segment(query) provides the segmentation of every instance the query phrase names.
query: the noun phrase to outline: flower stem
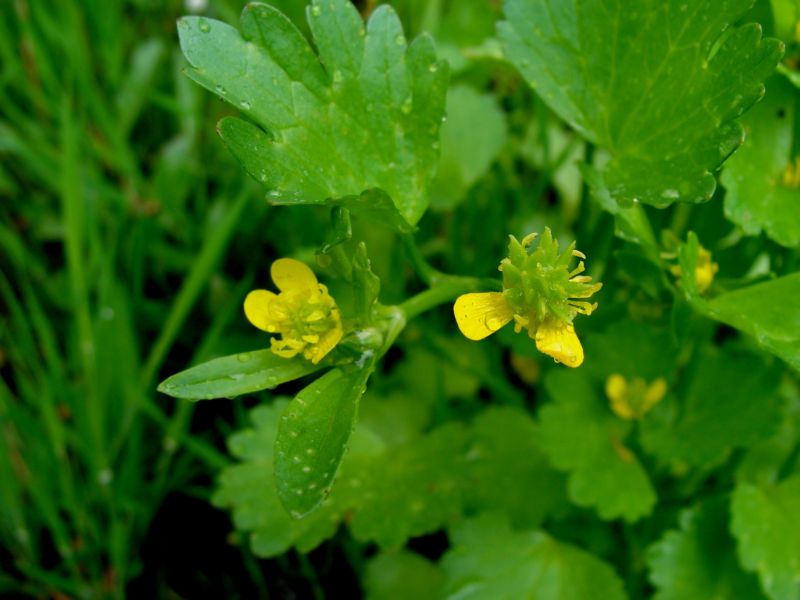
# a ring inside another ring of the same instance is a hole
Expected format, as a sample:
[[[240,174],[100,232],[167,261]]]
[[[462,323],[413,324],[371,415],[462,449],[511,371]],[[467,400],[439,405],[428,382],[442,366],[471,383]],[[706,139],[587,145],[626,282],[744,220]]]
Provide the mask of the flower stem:
[[[465,293],[484,291],[497,290],[501,287],[499,281],[467,277],[449,276],[443,276],[434,286],[413,296],[401,304],[400,309],[406,314],[406,319],[410,319],[441,304],[453,301],[459,296]]]
[[[409,258],[417,274],[428,287],[433,285],[438,281],[447,276],[436,269],[428,263],[422,254],[417,245],[412,234],[405,234],[401,238]]]

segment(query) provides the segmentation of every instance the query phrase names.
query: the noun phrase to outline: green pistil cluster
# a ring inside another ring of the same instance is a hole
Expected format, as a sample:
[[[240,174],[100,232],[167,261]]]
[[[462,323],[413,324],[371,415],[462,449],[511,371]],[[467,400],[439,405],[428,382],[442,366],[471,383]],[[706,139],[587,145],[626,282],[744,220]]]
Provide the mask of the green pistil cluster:
[[[591,283],[591,277],[583,275],[585,255],[575,249],[575,241],[563,252],[559,254],[559,246],[548,227],[540,237],[535,233],[527,236],[520,242],[514,236],[510,236],[508,254],[499,267],[503,274],[503,296],[514,310],[517,329],[525,328],[534,332],[541,323],[557,321],[570,324],[577,313],[590,315],[597,305],[582,300],[590,297],[602,287],[601,283]],[[576,268],[570,270],[569,265],[574,256],[580,259]],[[532,244],[538,237],[538,244],[532,249]]]

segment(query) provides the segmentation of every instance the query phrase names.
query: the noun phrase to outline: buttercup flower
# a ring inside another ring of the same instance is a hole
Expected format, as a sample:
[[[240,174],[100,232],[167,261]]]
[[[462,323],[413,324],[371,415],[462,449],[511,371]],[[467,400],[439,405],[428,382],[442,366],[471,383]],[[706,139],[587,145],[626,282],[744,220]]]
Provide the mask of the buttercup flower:
[[[719,268],[718,264],[712,261],[712,253],[702,246],[698,246],[698,250],[697,261],[695,269],[695,279],[698,291],[702,293],[709,289],[716,273],[717,273]],[[674,265],[670,267],[671,273],[679,279],[682,273],[680,265]]]
[[[561,254],[549,228],[545,228],[536,249],[531,252],[531,246],[538,234],[530,234],[520,242],[510,235],[508,257],[501,262],[499,269],[503,274],[503,292],[470,293],[460,296],[454,304],[454,314],[460,330],[470,340],[481,340],[513,320],[516,332],[526,329],[540,351],[573,368],[581,365],[584,357],[583,349],[571,322],[577,314],[591,314],[598,305],[584,301],[602,287],[601,283],[591,284],[591,277],[580,274],[585,270],[583,259],[572,271],[568,266],[573,257],[585,259],[585,255],[575,249],[574,242]]]
[[[271,278],[279,290],[279,295],[264,289],[251,291],[245,299],[244,308],[247,319],[256,327],[266,332],[279,334],[282,339],[271,338],[271,351],[280,357],[291,358],[301,353],[305,358],[316,364],[333,349],[342,338],[343,332],[339,309],[325,286],[318,281],[312,270],[302,262],[289,258],[275,260],[271,267]]]
[[[605,385],[605,389],[612,411],[620,417],[627,420],[642,419],[656,404],[662,400],[667,390],[666,381],[662,378],[658,378],[649,384],[642,378],[634,378],[629,382],[621,375],[616,373],[609,376]]]

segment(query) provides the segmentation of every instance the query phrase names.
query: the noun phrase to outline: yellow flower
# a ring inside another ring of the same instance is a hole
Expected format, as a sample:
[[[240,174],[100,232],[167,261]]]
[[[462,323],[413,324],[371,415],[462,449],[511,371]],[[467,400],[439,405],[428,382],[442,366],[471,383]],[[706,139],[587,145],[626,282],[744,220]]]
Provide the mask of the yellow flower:
[[[781,182],[785,187],[794,188],[800,187],[800,156],[794,158],[794,161],[789,162],[783,172],[781,178]],[[800,20],[797,25],[800,26]]]
[[[628,420],[642,419],[656,404],[662,400],[667,390],[666,381],[662,378],[658,378],[649,384],[642,378],[633,378],[629,383],[621,374],[613,374],[608,377],[605,385],[605,389],[612,411],[621,418]]]
[[[600,283],[590,284],[592,278],[581,274],[585,268],[582,259],[574,270],[569,270],[568,265],[573,257],[584,259],[585,255],[574,249],[574,242],[561,255],[549,229],[545,229],[537,248],[531,253],[530,248],[538,234],[531,234],[519,242],[511,235],[508,257],[502,261],[499,268],[503,273],[503,292],[470,293],[460,296],[454,304],[454,314],[460,330],[470,340],[480,340],[495,332],[513,320],[516,332],[526,329],[540,351],[573,368],[581,365],[584,358],[583,348],[576,334],[572,321],[577,314],[591,314],[597,305],[581,300],[588,298],[602,287]]]
[[[698,290],[698,292],[703,293],[709,289],[719,268],[718,264],[712,261],[712,253],[702,246],[698,246],[698,250],[697,261],[695,269],[695,279]],[[682,273],[680,265],[673,265],[670,270],[674,276],[680,278]]]
[[[316,364],[333,349],[343,336],[340,312],[325,286],[319,283],[312,270],[302,262],[289,258],[275,260],[271,267],[271,278],[281,293],[277,294],[263,289],[251,291],[245,299],[244,308],[247,319],[256,327],[266,332],[280,334],[281,339],[271,338],[271,351],[280,357],[291,358],[301,353],[305,358]]]

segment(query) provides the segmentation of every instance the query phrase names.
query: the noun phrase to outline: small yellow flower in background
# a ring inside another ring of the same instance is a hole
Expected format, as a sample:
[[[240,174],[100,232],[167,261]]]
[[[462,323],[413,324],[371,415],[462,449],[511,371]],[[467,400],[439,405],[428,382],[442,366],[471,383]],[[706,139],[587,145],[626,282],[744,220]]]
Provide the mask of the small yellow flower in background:
[[[343,336],[343,331],[339,309],[325,286],[319,283],[312,270],[302,262],[287,257],[274,261],[271,267],[271,278],[281,293],[277,294],[267,290],[253,290],[245,298],[244,309],[247,319],[256,327],[266,332],[280,334],[281,340],[273,337],[271,341],[271,351],[280,357],[291,358],[301,353],[305,358],[316,364],[333,349]]]
[[[783,172],[781,178],[781,182],[784,187],[796,188],[800,187],[800,156],[794,158],[794,160],[789,162]]]
[[[512,353],[510,357],[510,363],[513,370],[522,381],[528,385],[533,387],[539,381],[541,373],[540,363],[533,358],[515,353]]]
[[[580,367],[584,358],[583,349],[571,322],[577,314],[591,314],[598,305],[584,301],[602,287],[601,283],[590,284],[592,278],[581,274],[585,268],[583,260],[571,271],[569,265],[573,258],[585,259],[585,255],[575,249],[574,242],[561,254],[549,228],[545,228],[536,248],[531,252],[531,247],[538,234],[528,235],[520,242],[510,235],[509,253],[499,266],[503,274],[503,292],[470,293],[460,296],[454,304],[454,314],[460,330],[470,340],[482,340],[513,320],[516,332],[526,329],[539,350],[570,367]]]
[[[698,246],[698,252],[697,261],[695,269],[695,279],[699,293],[703,293],[709,289],[719,268],[718,264],[712,261],[712,253],[702,246]],[[674,265],[670,267],[670,272],[675,276],[680,279],[682,272],[680,265]]]
[[[611,374],[606,381],[605,389],[612,411],[618,416],[627,420],[635,420],[643,418],[656,404],[662,400],[667,390],[666,381],[662,378],[658,378],[649,384],[642,378],[634,378],[629,382],[621,374]]]

